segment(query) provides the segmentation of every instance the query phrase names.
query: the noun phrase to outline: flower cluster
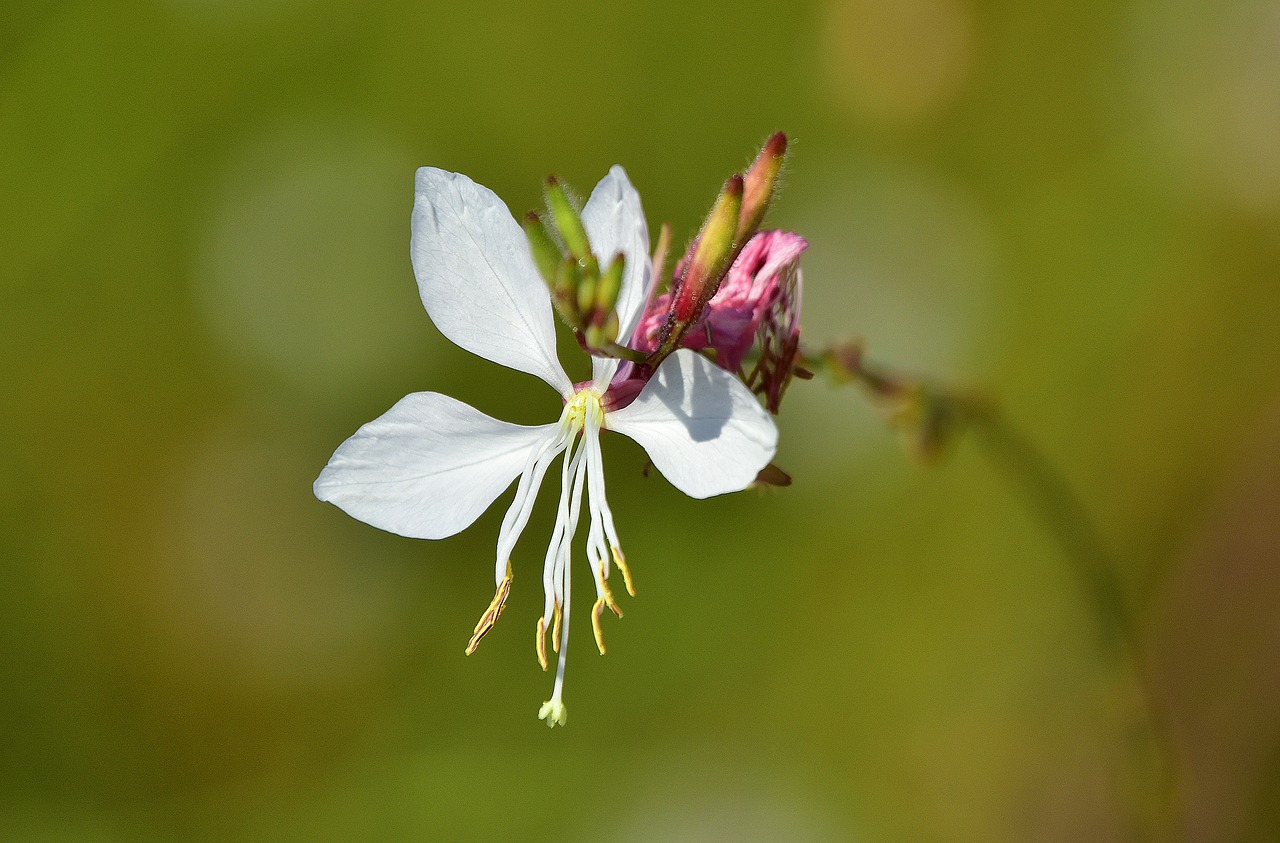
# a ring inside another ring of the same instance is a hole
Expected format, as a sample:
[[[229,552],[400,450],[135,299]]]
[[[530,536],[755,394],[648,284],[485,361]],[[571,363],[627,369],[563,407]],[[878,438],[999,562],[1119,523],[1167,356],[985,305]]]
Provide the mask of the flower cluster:
[[[410,255],[423,304],[438,329],[455,344],[491,361],[539,377],[560,394],[564,409],[552,423],[527,427],[501,421],[434,391],[410,394],[341,444],[313,485],[317,497],[374,526],[408,537],[440,539],[467,528],[515,480],[517,488],[499,530],[494,567],[496,591],[466,647],[470,654],[501,615],[512,583],[514,550],[528,522],[535,497],[555,461],[560,458],[560,493],[555,524],[543,563],[544,611],[537,621],[536,656],[547,670],[546,635],[558,657],[554,690],[539,714],[550,726],[566,722],[563,690],[571,608],[571,548],[584,507],[588,518],[585,551],[595,590],[592,622],[598,649],[605,650],[600,624],[604,608],[622,616],[609,583],[616,566],[629,592],[635,594],[604,485],[600,432],[610,430],[632,438],[644,448],[654,466],[676,487],[694,499],[738,491],[751,484],[774,455],[778,434],[770,416],[740,379],[686,344],[645,358],[633,340],[655,290],[647,227],[638,195],[619,166],[599,183],[580,212],[550,189],[547,200],[568,260],[557,260],[533,226],[521,227],[496,195],[461,175],[424,167],[417,172]],[[592,355],[593,375],[586,383],[572,384],[555,354],[553,309],[562,313],[588,350],[644,358],[630,377],[619,372],[620,356]],[[793,295],[798,315],[798,293],[781,292],[797,274],[766,260],[772,279],[758,295],[750,283],[744,299],[770,299],[764,310],[751,306],[740,331],[773,333],[768,312]],[[745,336],[720,319],[725,347],[739,348]]]

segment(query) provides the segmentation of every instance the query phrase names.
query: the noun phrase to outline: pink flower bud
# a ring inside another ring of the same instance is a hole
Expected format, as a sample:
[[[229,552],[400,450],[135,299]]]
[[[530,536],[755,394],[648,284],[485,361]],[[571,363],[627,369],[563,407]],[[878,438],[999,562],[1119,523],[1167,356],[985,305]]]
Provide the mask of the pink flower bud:
[[[727,370],[737,372],[754,344],[760,340],[762,353],[777,356],[783,344],[793,344],[798,340],[801,297],[800,256],[809,244],[801,237],[789,232],[771,230],[757,233],[748,243],[730,268],[724,280],[697,320],[683,336],[681,346],[696,350],[714,349],[716,364]],[[640,351],[650,352],[658,348],[659,336],[669,308],[669,294],[663,294],[650,302],[634,338]]]

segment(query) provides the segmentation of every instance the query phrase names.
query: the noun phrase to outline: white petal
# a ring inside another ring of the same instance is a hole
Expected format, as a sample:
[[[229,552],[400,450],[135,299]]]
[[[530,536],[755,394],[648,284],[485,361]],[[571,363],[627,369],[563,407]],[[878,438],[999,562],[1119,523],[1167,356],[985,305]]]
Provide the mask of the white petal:
[[[592,361],[593,374],[592,381],[593,388],[602,393],[606,390],[616,373],[621,361],[616,358],[609,358],[593,356]]]
[[[496,420],[461,402],[441,394],[428,392],[409,394],[379,418],[365,425],[339,447],[312,486],[317,499],[335,504],[350,515],[373,526],[408,537],[435,539],[451,536],[469,526],[522,471],[532,451],[557,434],[557,425],[521,426]]]
[[[615,165],[597,185],[583,209],[582,220],[593,250],[603,270],[619,251],[625,255],[625,271],[616,308],[619,318],[619,343],[628,342],[641,316],[650,292],[652,269],[647,227],[639,195],[630,182],[622,167]]]
[[[666,359],[632,404],[606,415],[606,427],[631,437],[644,447],[654,464],[673,485],[691,497],[700,498],[741,490],[751,483],[776,451],[777,431],[772,418],[738,379],[695,352],[682,349]]]
[[[553,313],[549,293],[534,264],[526,236],[503,202],[491,191],[462,175],[426,167],[418,169],[412,222],[411,257],[423,304],[438,329],[455,344],[494,362],[538,376],[564,395],[571,394],[572,386],[556,356]]]

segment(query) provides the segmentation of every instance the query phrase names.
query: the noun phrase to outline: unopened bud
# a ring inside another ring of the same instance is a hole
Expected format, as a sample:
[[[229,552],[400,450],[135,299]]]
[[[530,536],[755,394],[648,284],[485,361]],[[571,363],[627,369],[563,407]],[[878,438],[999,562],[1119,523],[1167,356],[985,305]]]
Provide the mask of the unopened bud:
[[[654,290],[662,290],[669,279],[666,278],[667,260],[669,256],[672,229],[669,223],[663,222],[660,228],[659,233],[652,257],[653,285]]]
[[[594,265],[586,266],[579,264],[575,304],[578,318],[578,324],[582,325],[587,323],[591,318],[596,298],[596,291],[601,280],[595,269]]]
[[[735,173],[727,182],[716,200],[700,233],[683,275],[673,296],[670,314],[676,324],[686,326],[694,321],[707,301],[713,296],[734,255],[735,238],[742,205],[744,184],[741,176]]]
[[[570,256],[566,256],[557,264],[553,289],[553,300],[557,311],[569,327],[576,329],[580,326],[578,303],[578,291],[583,270],[580,264]]]
[[[619,328],[619,322],[616,312],[610,312],[601,324],[589,323],[583,331],[583,340],[588,349],[603,349],[616,341]]]
[[[531,211],[525,215],[522,223],[536,267],[548,285],[554,286],[558,267],[562,258],[561,251],[547,231],[538,212]]]
[[[555,227],[564,243],[566,249],[577,261],[585,261],[592,256],[588,238],[578,210],[569,197],[564,187],[555,176],[549,176],[545,184],[545,199]]]
[[[784,133],[778,132],[770,137],[745,175],[743,201],[736,239],[740,243],[745,243],[756,230],[762,221],[775,190],[787,149],[787,139]]]
[[[598,324],[605,322],[609,315],[614,313],[622,282],[625,266],[625,256],[619,252],[601,275],[596,289],[592,322]]]

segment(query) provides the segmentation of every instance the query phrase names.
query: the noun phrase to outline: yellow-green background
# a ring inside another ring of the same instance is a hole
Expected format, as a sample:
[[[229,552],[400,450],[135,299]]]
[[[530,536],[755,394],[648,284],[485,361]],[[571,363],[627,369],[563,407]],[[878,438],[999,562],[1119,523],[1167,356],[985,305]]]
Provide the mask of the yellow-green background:
[[[6,1],[0,27],[0,835],[12,840],[1125,840],[1153,832],[1198,840],[1275,839],[1280,813],[1280,9],[1269,0],[999,3],[964,0],[835,0],[825,3],[349,3],[320,0]],[[537,204],[540,178],[554,171],[586,193],[613,162],[627,166],[653,225],[669,219],[683,243],[724,178],[778,128],[795,141],[772,223],[806,235],[806,333],[813,343],[860,335],[881,359],[988,390],[1079,490],[1142,606],[1143,653],[1177,761],[1174,800],[1162,809],[1142,711],[1060,549],[972,443],[935,470],[912,465],[872,408],[851,391],[797,383],[783,410],[778,461],[796,477],[790,490],[693,502],[641,471],[643,452],[627,441],[606,445],[610,496],[640,591],[621,621],[605,618],[609,656],[596,655],[580,605],[568,673],[569,728],[550,732],[534,717],[552,684],[533,659],[551,484],[516,554],[514,590],[502,622],[470,659],[462,647],[491,594],[492,550],[505,499],[461,536],[432,544],[384,534],[312,499],[309,485],[337,443],[409,391],[441,390],[515,422],[548,421],[558,404],[544,385],[452,348],[421,311],[407,253],[414,167],[428,164],[467,173],[522,211]]]

